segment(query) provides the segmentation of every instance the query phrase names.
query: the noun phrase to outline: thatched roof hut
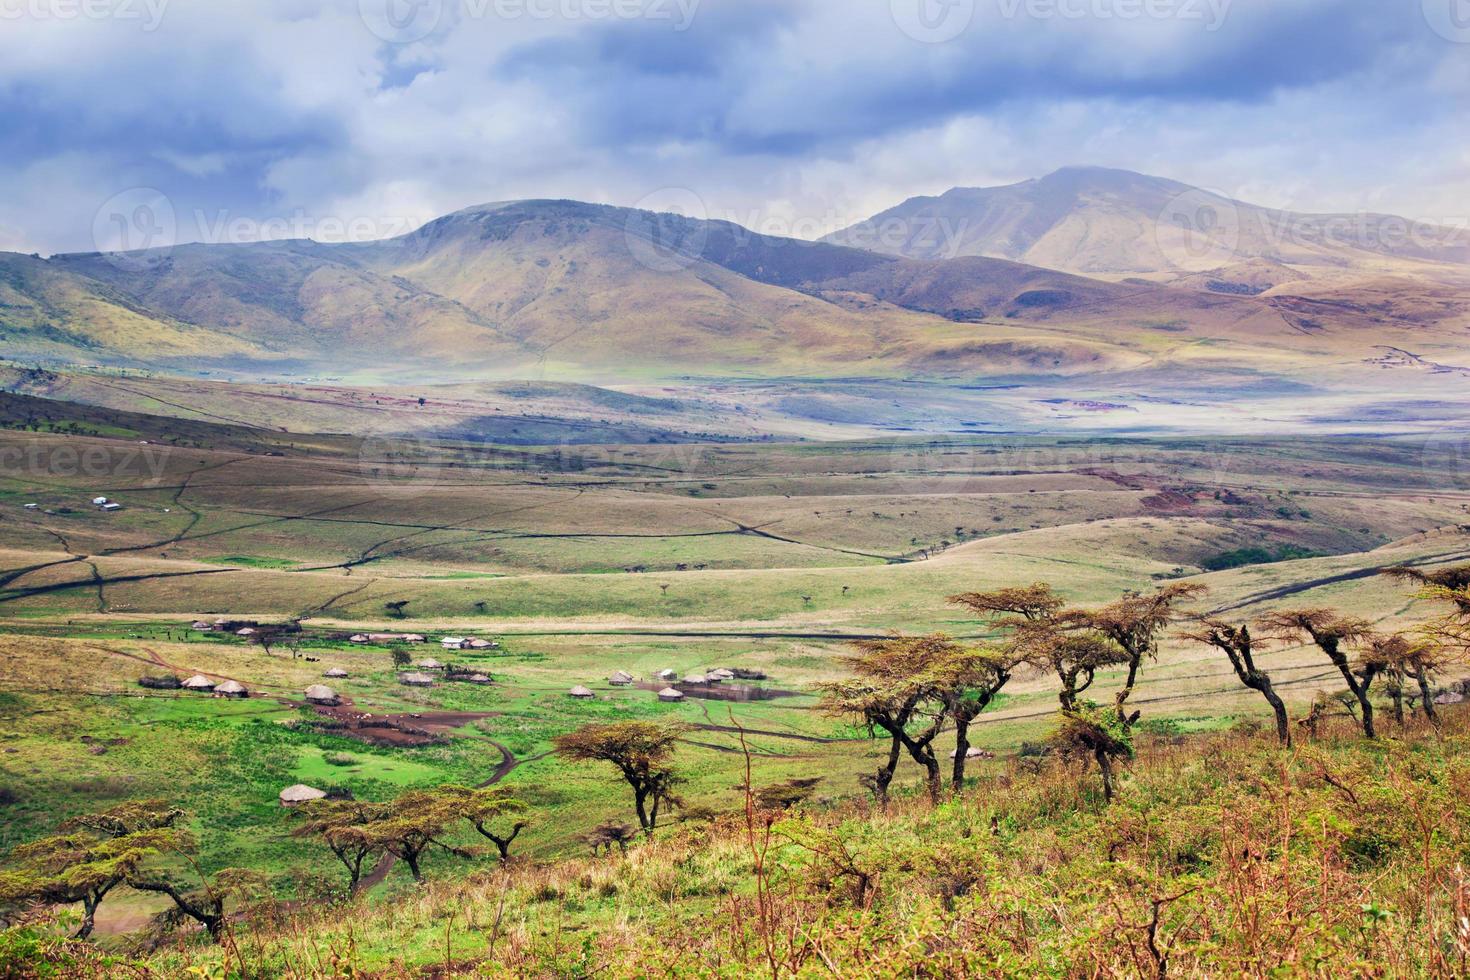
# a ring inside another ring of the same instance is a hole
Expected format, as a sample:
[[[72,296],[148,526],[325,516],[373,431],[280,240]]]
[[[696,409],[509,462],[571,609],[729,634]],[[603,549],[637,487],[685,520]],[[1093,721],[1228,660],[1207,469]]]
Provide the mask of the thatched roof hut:
[[[470,641],[468,645],[470,649],[479,650],[483,650],[492,648],[493,644],[487,640],[477,638]]]
[[[666,669],[661,671],[657,675],[658,679],[662,681],[673,681],[677,679],[678,675],[676,671],[672,669]]]
[[[725,668],[717,668],[707,675],[711,681],[724,681],[733,680],[735,676],[734,672]]]
[[[415,662],[414,666],[421,670],[441,670],[445,669],[445,665],[437,660],[431,659],[426,659]]]
[[[366,634],[355,634],[350,637],[350,642],[361,644],[367,643],[370,641],[370,637]]]
[[[620,670],[614,672],[609,678],[609,684],[616,686],[628,686],[632,684],[634,680],[634,676],[625,671]]]
[[[285,807],[290,807],[317,800],[324,799],[329,795],[325,792],[302,784],[296,784],[280,791],[279,798],[281,805]]]
[[[684,700],[684,694],[675,688],[669,687],[659,692],[658,696],[661,702],[679,702]]]
[[[406,643],[423,643],[427,642],[427,637],[421,634],[410,633],[403,636],[402,641]]]
[[[250,636],[255,635],[258,631],[252,627],[245,627],[236,631],[236,635],[243,636]]]
[[[399,682],[405,686],[424,687],[430,687],[434,686],[435,678],[426,674],[418,672],[401,673],[398,677]]]
[[[314,704],[333,706],[340,704],[340,700],[336,693],[331,688],[324,685],[312,685],[305,690],[304,694],[307,701]]]
[[[683,678],[682,683],[689,685],[704,685],[708,683],[708,678],[704,675],[689,675]]]
[[[323,677],[334,679],[344,679],[350,676],[349,672],[342,668],[338,667],[334,667],[324,672]]]
[[[196,621],[191,624],[191,629],[198,631],[211,631],[214,629],[213,625],[205,621]]]
[[[201,674],[196,674],[182,682],[181,687],[187,690],[205,692],[214,690],[216,686],[215,682],[209,678]]]
[[[494,682],[489,675],[479,672],[452,674],[449,679],[453,681],[481,685],[488,685]]]
[[[571,697],[584,700],[590,700],[595,698],[595,692],[584,686],[579,685],[570,689],[569,694]]]

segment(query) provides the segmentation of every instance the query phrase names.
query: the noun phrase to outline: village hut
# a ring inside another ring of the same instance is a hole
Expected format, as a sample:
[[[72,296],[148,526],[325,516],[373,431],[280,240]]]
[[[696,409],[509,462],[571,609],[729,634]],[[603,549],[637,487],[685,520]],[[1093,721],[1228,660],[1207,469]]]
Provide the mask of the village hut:
[[[182,682],[181,687],[189,691],[207,692],[215,690],[215,682],[201,674],[197,674]]]
[[[706,676],[694,674],[685,676],[681,682],[687,685],[697,685],[701,686],[707,684],[708,680]]]
[[[214,692],[215,697],[241,699],[250,697],[249,692],[245,686],[234,680],[229,680],[215,687]]]
[[[677,672],[672,669],[666,669],[659,672],[657,676],[660,681],[670,682],[676,680],[678,676]]]
[[[296,784],[281,791],[279,795],[280,804],[284,807],[293,807],[304,803],[327,798],[328,794],[318,789],[302,784]]]
[[[457,650],[464,649],[469,642],[466,638],[460,637],[445,637],[440,640],[442,648],[448,650]]]
[[[414,666],[421,670],[441,670],[445,669],[445,665],[437,660],[431,659],[426,659],[415,662]]]
[[[427,642],[427,637],[421,634],[407,634],[402,637],[403,642],[408,643],[421,644]]]
[[[492,648],[493,644],[487,640],[477,638],[470,641],[468,645],[470,649],[479,650],[484,650]]]
[[[684,694],[675,688],[669,687],[659,692],[658,696],[661,702],[679,702],[684,700]]]
[[[735,673],[729,669],[723,668],[717,668],[707,675],[711,681],[726,681],[735,679]]]
[[[406,686],[419,687],[433,687],[436,679],[426,674],[417,672],[401,673],[398,678],[400,683]]]
[[[488,675],[478,672],[453,675],[450,679],[456,682],[468,683],[479,685],[488,685],[493,683],[492,678]]]
[[[1445,706],[1459,704],[1465,701],[1465,695],[1457,692],[1449,691],[1441,694],[1434,698],[1434,704]]]
[[[312,685],[305,690],[304,694],[307,701],[313,704],[328,706],[335,706],[340,704],[340,700],[335,692],[331,688],[324,685]]]
[[[339,667],[334,667],[324,672],[323,677],[333,679],[345,679],[350,676],[349,672]]]
[[[356,634],[350,637],[350,642],[361,644],[368,643],[371,638],[365,634]]]
[[[620,670],[613,673],[609,678],[609,684],[616,686],[631,686],[634,680],[634,676],[625,671]]]
[[[239,629],[236,633],[237,636],[252,636],[256,634],[257,630],[251,627],[246,627]]]
[[[213,631],[213,625],[204,621],[196,621],[191,624],[191,629],[198,631]]]
[[[569,696],[580,700],[590,700],[595,699],[595,692],[584,686],[579,685],[570,689]]]

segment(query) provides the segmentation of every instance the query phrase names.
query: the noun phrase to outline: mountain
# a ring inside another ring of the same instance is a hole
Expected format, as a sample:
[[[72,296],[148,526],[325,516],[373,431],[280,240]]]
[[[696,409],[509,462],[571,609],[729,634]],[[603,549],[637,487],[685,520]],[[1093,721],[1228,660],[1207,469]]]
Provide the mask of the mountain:
[[[998,257],[910,258],[842,245],[763,236],[731,223],[570,201],[538,200],[483,205],[444,216],[399,239],[350,244],[291,241],[251,244],[195,244],[118,255],[0,256],[0,327],[9,359],[25,363],[121,366],[262,380],[328,378],[367,385],[529,378],[602,384],[689,383],[691,378],[833,381],[852,379],[957,382],[1063,378],[1174,379],[1195,388],[1206,373],[1222,383],[1361,377],[1364,364],[1395,371],[1412,360],[1382,361],[1385,345],[1450,367],[1469,362],[1464,327],[1470,324],[1470,284],[1447,280],[1427,284],[1401,262],[1347,283],[1278,259],[1242,259],[1223,267],[1161,277],[1091,277]],[[1143,200],[1152,179],[1106,172],[1111,185]],[[1142,256],[1149,246],[1134,233],[1125,250]],[[1462,267],[1413,260],[1438,270]]]
[[[1219,281],[1230,282],[1238,278],[1232,267],[1257,259],[1298,269],[1327,271],[1383,269],[1424,263],[1470,264],[1470,238],[1451,230],[1380,214],[1306,214],[1261,207],[1171,180],[1121,170],[1070,166],[1043,177],[1001,187],[953,189],[937,197],[916,197],[828,237],[826,241],[914,259],[949,259],[967,256],[997,257],[1080,274],[1109,277],[1146,276],[1161,279],[1223,269]]]

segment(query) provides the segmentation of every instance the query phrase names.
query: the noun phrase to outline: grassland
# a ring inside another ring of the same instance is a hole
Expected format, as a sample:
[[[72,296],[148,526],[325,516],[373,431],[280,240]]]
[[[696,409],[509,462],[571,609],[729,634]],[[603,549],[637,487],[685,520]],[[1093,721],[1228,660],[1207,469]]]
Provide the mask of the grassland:
[[[164,796],[190,809],[206,872],[243,864],[268,873],[278,894],[318,894],[341,875],[326,850],[295,838],[275,795],[292,782],[341,787],[364,799],[385,799],[405,788],[499,780],[533,808],[518,854],[549,861],[582,850],[578,835],[606,820],[627,818],[623,791],[609,774],[552,756],[550,740],[586,722],[628,717],[678,721],[690,727],[676,754],[690,805],[727,813],[742,808],[743,760],[735,727],[745,728],[757,783],[819,776],[818,805],[840,807],[858,791],[854,776],[875,766],[880,747],[814,709],[813,686],[835,676],[848,641],[903,628],[984,640],[984,631],[944,599],[959,591],[1048,580],[1076,603],[1097,603],[1163,582],[1194,581],[1210,589],[1201,606],[1244,618],[1283,604],[1332,605],[1390,627],[1423,618],[1425,607],[1374,571],[1396,563],[1439,564],[1470,559],[1470,489],[1455,457],[1398,439],[1081,440],[973,437],[816,443],[513,447],[270,433],[195,419],[185,445],[171,444],[156,416],[116,417],[124,432],[0,431],[0,782],[8,791],[0,848],[44,835],[66,817],[123,800]],[[1263,713],[1214,654],[1170,640],[1135,700],[1168,730],[1212,732]],[[497,651],[429,653],[491,674],[493,685],[400,686],[388,646],[347,640],[365,629],[500,637]],[[350,671],[338,689],[361,712],[449,718],[436,745],[388,748],[331,731],[300,694],[332,665]],[[665,668],[684,674],[721,665],[761,671],[789,698],[661,704],[647,688],[613,689],[604,680],[616,668],[647,680]],[[971,736],[1003,757],[1045,733],[1055,709],[1051,682],[1021,675]],[[1295,707],[1340,684],[1314,653],[1288,648],[1272,656],[1280,689]],[[256,696],[241,702],[139,688],[142,675],[198,673],[241,680]],[[198,617],[300,624],[301,634],[271,643],[188,627]],[[126,894],[103,910],[103,932],[131,931],[158,903]],[[1205,572],[1206,566],[1253,549],[1303,558]],[[410,884],[395,872],[365,900],[391,904]],[[574,683],[593,687],[597,700],[577,703],[565,695]],[[90,505],[101,494],[123,504],[110,513]],[[443,874],[461,876],[467,867],[445,860]]]

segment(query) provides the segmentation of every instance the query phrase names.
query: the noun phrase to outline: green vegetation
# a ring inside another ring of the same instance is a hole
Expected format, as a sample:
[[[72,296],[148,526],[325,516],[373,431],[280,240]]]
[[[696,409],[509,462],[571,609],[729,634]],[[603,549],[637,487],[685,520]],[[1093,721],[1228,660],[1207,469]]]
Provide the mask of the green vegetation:
[[[1317,557],[1316,552],[1293,545],[1286,545],[1274,549],[1259,547],[1249,547],[1226,552],[1206,558],[1200,565],[1207,571],[1220,571],[1254,565],[1268,564]]]

